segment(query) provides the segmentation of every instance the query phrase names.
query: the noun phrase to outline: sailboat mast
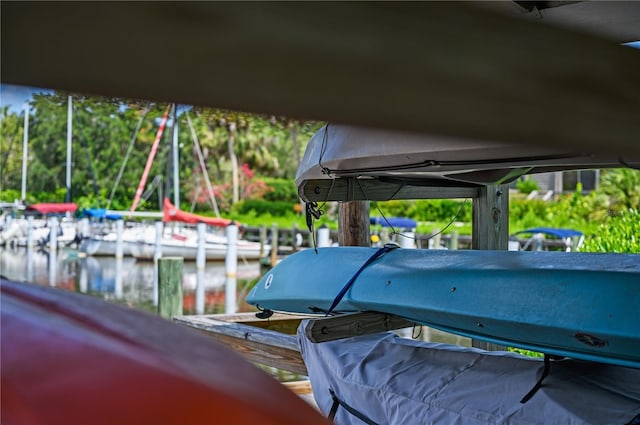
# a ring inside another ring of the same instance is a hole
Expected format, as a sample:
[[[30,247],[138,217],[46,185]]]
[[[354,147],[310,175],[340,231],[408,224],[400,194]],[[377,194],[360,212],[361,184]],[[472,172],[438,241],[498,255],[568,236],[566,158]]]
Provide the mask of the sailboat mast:
[[[173,110],[173,130],[172,151],[172,155],[173,175],[174,197],[174,205],[179,208],[180,204],[179,201],[180,195],[179,188],[178,147],[178,124],[177,113],[178,105],[174,103]]]
[[[71,170],[72,148],[72,96],[68,96],[68,108],[67,131],[67,147],[66,170],[66,201],[67,203],[71,202]]]
[[[25,116],[24,120],[23,143],[22,175],[21,194],[21,199],[24,204],[26,201],[26,193],[27,171],[28,149],[28,139],[29,117],[29,102],[27,101],[24,105],[24,110]]]
[[[159,143],[165,128],[170,109],[170,105],[168,105],[161,120],[159,128],[157,132],[155,140],[153,144],[139,184],[134,197],[133,203],[130,210],[131,212],[135,211],[135,210],[142,195],[150,169],[157,151]]]

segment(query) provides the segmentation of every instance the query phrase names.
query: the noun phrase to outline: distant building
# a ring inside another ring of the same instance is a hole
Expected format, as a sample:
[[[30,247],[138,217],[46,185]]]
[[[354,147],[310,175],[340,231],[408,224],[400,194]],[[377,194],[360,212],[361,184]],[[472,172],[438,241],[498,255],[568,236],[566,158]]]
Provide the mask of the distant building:
[[[539,186],[539,193],[546,193],[550,191],[557,194],[575,191],[578,182],[582,183],[582,190],[584,194],[592,191],[598,189],[599,185],[600,170],[573,170],[571,171],[565,171],[534,174],[530,174],[531,178],[537,182]],[[515,189],[515,182],[511,184]]]

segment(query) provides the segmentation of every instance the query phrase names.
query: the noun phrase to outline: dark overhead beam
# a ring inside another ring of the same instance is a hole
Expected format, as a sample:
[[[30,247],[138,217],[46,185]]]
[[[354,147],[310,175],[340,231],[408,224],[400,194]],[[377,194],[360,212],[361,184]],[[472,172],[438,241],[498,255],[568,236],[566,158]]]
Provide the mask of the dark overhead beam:
[[[1,2],[1,82],[70,90],[79,92],[211,106],[462,137],[570,148],[574,150],[640,155],[640,52],[599,38],[560,29],[457,2],[319,2],[315,3],[121,2],[5,2]]]
[[[430,185],[419,185],[403,183],[397,183],[373,179],[337,178],[335,179],[309,180],[301,183],[298,188],[300,198],[306,202],[355,201],[369,200],[374,201],[382,201],[408,199],[473,198],[478,197],[480,186],[464,185],[455,186],[450,184],[446,181],[434,182]]]

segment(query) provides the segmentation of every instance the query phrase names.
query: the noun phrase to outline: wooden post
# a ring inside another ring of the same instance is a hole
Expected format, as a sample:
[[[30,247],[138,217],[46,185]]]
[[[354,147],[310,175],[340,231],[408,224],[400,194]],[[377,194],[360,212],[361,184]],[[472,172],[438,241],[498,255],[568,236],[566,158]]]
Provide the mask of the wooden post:
[[[196,314],[204,314],[205,310],[205,283],[204,274],[206,263],[206,223],[197,223],[197,241],[198,241],[196,257],[196,281],[195,304],[195,308]]]
[[[370,231],[369,216],[370,210],[369,201],[353,201],[351,202],[344,202],[339,204],[339,210],[338,214],[339,220],[338,242],[340,246],[370,246]]]
[[[162,257],[162,247],[163,225],[163,221],[157,221],[154,223],[155,233],[154,258],[155,267],[154,270],[154,295],[153,300],[156,307],[159,303],[159,278],[158,274],[159,266],[158,260]]]
[[[479,189],[479,196],[473,200],[473,210],[472,249],[497,250],[508,250],[508,226],[509,222],[508,215],[509,202],[508,185],[504,184],[502,185],[490,185]],[[478,348],[493,351],[505,350],[505,347],[495,344],[473,339],[472,346]]]
[[[455,230],[451,232],[450,237],[450,244],[449,249],[452,250],[456,250],[458,249],[459,241],[459,233]]]
[[[479,194],[478,198],[474,198],[473,207],[473,212],[472,249],[501,250],[507,250],[508,246],[508,210],[509,206],[508,185],[491,185],[479,189]]]
[[[33,249],[34,245],[34,226],[33,222],[34,220],[33,216],[28,216],[27,219],[28,226],[27,231],[27,246],[29,249]]]
[[[267,237],[267,229],[265,225],[264,224],[260,226],[259,231],[260,252],[260,258],[264,257],[265,255],[265,248]]]
[[[50,232],[49,233],[49,246],[50,252],[56,252],[57,248],[57,239],[59,224],[58,219],[57,217],[53,217],[49,219]]]
[[[324,224],[317,229],[317,247],[326,247],[331,246],[331,233],[329,228]]]
[[[296,223],[294,223],[291,232],[291,239],[292,253],[293,253],[297,252],[298,248],[297,242],[298,242],[297,236],[298,234],[298,228]]]
[[[237,250],[238,228],[235,224],[231,224],[226,227],[227,245],[227,252],[225,260],[225,273],[226,277],[225,282],[225,313],[230,314],[236,313],[237,309]]]
[[[431,240],[432,242],[432,246],[430,246],[430,248],[435,249],[440,249],[441,240],[442,232],[441,234],[441,229],[437,228],[433,229],[433,231],[435,234]]]
[[[159,294],[158,311],[158,315],[165,318],[171,318],[177,315],[182,315],[183,311],[183,263],[184,261],[182,257],[163,257],[158,260],[158,290]]]
[[[278,252],[278,239],[279,237],[278,232],[278,228],[277,224],[273,224],[271,228],[271,244],[270,263],[273,268],[277,262]]]
[[[124,254],[123,243],[124,220],[120,219],[116,221],[116,246],[115,255],[116,259],[122,259]]]

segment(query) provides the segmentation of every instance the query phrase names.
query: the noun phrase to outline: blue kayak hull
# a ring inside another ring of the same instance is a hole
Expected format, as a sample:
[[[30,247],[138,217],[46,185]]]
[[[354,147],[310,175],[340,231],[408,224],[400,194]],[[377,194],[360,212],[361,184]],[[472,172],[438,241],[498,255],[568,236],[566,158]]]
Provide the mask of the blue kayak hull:
[[[337,306],[334,312],[376,311],[394,314],[416,322],[454,333],[504,345],[570,357],[640,368],[640,256],[627,254],[566,253],[560,252],[450,251],[393,249],[364,268]],[[340,291],[377,249],[360,247],[333,247],[302,251],[287,258],[263,276],[247,297],[247,303],[271,310],[304,313],[327,311]]]

